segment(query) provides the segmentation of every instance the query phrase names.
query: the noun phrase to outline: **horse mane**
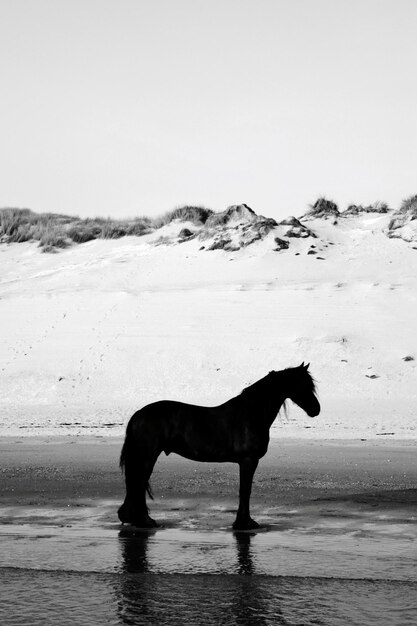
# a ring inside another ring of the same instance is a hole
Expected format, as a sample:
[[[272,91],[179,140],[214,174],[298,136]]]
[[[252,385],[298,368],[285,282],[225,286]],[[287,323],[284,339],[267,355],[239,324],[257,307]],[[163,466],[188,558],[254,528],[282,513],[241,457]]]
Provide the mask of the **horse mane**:
[[[242,397],[246,400],[253,402],[271,390],[272,386],[276,384],[276,378],[277,374],[283,381],[287,380],[290,385],[291,382],[297,374],[303,374],[304,378],[304,383],[307,382],[311,392],[317,396],[315,380],[307,369],[303,366],[301,367],[288,368],[278,371],[270,371],[266,376],[245,388],[241,392],[238,397]],[[286,403],[285,401],[282,406],[286,415],[287,410]]]
[[[275,375],[279,372],[271,371],[266,376],[245,388],[241,392],[237,397],[239,399],[244,401],[246,405],[252,407],[252,409],[257,410],[259,406],[270,406],[272,401],[273,393],[273,387],[275,383]],[[278,412],[279,413],[283,410],[286,417],[287,417],[287,403],[284,399]]]

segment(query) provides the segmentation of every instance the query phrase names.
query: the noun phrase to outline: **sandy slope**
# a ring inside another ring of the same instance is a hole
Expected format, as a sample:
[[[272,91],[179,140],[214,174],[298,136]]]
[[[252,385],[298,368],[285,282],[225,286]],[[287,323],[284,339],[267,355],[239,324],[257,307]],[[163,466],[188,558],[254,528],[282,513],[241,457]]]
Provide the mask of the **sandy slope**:
[[[417,252],[411,243],[387,238],[383,231],[389,216],[370,214],[341,220],[337,225],[326,219],[308,221],[318,239],[293,239],[287,251],[274,252],[273,240],[280,230],[238,252],[202,251],[198,239],[176,245],[153,245],[161,232],[144,237],[94,241],[54,254],[41,254],[35,244],[0,245],[0,331],[2,390],[0,401],[0,430],[1,434],[92,433],[121,435],[131,411],[155,399],[169,398],[204,404],[219,404],[271,370],[309,361],[318,385],[323,411],[313,421],[295,408],[277,420],[272,433],[279,436],[334,437],[388,437],[407,438],[416,436],[417,364],[417,336],[415,330],[417,291]],[[170,236],[185,223],[170,225],[162,235]],[[306,254],[314,244],[316,255]]]

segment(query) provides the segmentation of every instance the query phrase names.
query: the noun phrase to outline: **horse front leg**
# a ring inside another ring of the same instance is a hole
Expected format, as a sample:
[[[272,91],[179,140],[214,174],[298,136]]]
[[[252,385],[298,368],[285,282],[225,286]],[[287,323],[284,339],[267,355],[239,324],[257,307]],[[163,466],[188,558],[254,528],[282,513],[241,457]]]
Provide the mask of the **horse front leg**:
[[[239,497],[239,504],[236,519],[233,525],[233,530],[247,530],[259,528],[259,524],[250,517],[250,499],[253,477],[260,460],[252,458],[246,458],[239,463],[240,482]]]

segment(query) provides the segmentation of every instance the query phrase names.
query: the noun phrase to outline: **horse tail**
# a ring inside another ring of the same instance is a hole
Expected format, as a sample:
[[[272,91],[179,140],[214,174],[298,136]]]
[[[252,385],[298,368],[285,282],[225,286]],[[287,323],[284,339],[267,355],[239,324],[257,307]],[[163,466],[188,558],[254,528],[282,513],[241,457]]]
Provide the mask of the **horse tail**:
[[[119,464],[120,468],[124,473],[126,463],[127,445],[126,446],[127,437],[127,433],[123,444],[121,454],[120,452],[120,457]]]
[[[125,439],[122,448],[119,461],[119,465],[122,472],[125,472],[126,464],[129,460],[133,458],[136,452],[135,449],[135,443],[130,421],[127,426]],[[153,500],[154,498],[152,490],[149,481],[148,481],[146,486],[146,490],[149,497]]]
[[[150,499],[154,500],[153,492],[150,485],[149,480],[146,487],[146,489],[147,493]]]

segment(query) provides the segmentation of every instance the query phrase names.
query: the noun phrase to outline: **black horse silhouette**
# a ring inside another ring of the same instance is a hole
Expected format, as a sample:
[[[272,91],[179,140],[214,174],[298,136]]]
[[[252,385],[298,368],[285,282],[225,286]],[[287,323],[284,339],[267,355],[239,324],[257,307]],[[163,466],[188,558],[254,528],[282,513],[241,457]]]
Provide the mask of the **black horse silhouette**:
[[[118,512],[119,521],[141,527],[153,527],[158,525],[149,515],[146,503],[146,491],[152,499],[149,481],[155,463],[162,450],[167,455],[173,452],[192,460],[207,462],[234,462],[239,464],[240,474],[239,506],[233,528],[237,530],[257,529],[258,525],[250,516],[249,504],[253,478],[260,458],[265,455],[269,442],[269,430],[279,411],[287,399],[291,399],[312,418],[320,413],[320,405],[317,399],[314,381],[308,370],[309,364],[296,367],[272,372],[245,389],[239,395],[216,407],[205,407],[169,400],[152,403],[137,411],[131,418],[127,426],[125,440],[121,451],[120,464],[125,473],[126,497]]]

